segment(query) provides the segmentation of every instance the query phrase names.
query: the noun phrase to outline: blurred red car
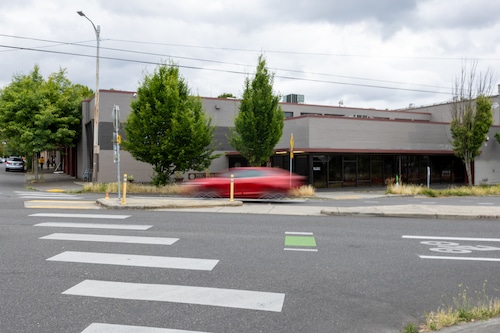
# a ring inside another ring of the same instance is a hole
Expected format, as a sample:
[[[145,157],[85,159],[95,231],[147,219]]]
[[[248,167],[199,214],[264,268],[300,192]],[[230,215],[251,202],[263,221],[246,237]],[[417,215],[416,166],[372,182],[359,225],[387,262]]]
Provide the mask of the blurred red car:
[[[260,167],[241,167],[239,168],[231,168],[215,177],[194,179],[188,183],[192,196],[198,197],[215,198],[230,197],[230,189],[231,175],[234,175],[234,198],[256,198],[260,199],[281,198],[287,196],[289,190],[303,185],[304,177],[289,172],[280,168]]]

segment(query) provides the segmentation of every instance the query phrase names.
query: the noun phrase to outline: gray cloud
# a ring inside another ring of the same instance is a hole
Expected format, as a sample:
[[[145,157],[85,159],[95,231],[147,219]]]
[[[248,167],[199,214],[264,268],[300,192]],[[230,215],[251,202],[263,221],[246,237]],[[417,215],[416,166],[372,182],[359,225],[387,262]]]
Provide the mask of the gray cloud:
[[[294,20],[314,22],[320,20],[334,24],[350,23],[367,20],[373,20],[392,25],[402,21],[410,13],[416,9],[417,0],[379,0],[375,1],[367,0],[353,0],[347,1],[337,0],[333,1],[315,0],[299,0],[284,4],[277,1],[266,2],[277,10],[273,11],[278,14],[282,18],[286,18],[290,20]]]
[[[472,7],[469,0],[354,0],[350,1],[300,0],[285,3],[272,0],[239,1],[233,0],[196,1],[152,0],[135,1],[125,0],[90,1],[77,3],[47,0],[43,2],[21,0],[0,3],[0,30],[6,35],[33,37],[31,41],[0,36],[1,44],[28,48],[44,46],[40,51],[1,49],[0,86],[8,83],[14,73],[27,73],[38,63],[44,76],[55,72],[61,67],[67,69],[68,77],[74,82],[95,87],[95,37],[89,22],[77,15],[76,10],[83,10],[102,30],[100,87],[106,89],[135,90],[145,71],[151,72],[157,63],[171,58],[178,63],[193,92],[206,96],[216,96],[224,92],[240,95],[246,75],[254,72],[259,53],[264,52],[270,69],[277,69],[277,75],[291,77],[275,79],[275,90],[281,94],[296,93],[305,94],[307,103],[336,105],[341,98],[349,106],[390,108],[407,106],[410,102],[418,105],[446,100],[447,96],[439,93],[449,88],[455,74],[459,72],[462,58],[480,58],[479,67],[497,66],[499,61],[500,23],[496,23],[496,13],[500,13],[500,3],[489,0],[475,0]],[[390,85],[382,81],[392,81],[391,86],[405,88],[428,84],[430,92],[380,89],[376,87]],[[68,43],[57,46],[53,43],[35,41],[37,38]],[[145,54],[115,51],[106,48],[149,53]]]

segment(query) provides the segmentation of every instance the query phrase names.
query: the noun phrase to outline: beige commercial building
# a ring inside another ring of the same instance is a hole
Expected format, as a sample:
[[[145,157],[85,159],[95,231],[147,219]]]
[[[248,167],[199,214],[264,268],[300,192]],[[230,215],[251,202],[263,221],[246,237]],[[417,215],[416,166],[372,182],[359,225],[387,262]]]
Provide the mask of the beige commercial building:
[[[383,110],[304,104],[302,95],[289,95],[290,102],[282,102],[281,106],[286,118],[282,137],[271,160],[271,166],[289,170],[291,161],[293,172],[306,176],[308,182],[318,188],[327,187],[371,186],[381,185],[397,176],[405,183],[424,184],[461,184],[467,181],[463,163],[455,157],[452,149],[450,132],[451,104],[447,103],[396,110]],[[117,167],[114,161],[112,111],[115,105],[119,107],[121,123],[125,121],[131,111],[130,104],[137,96],[134,92],[101,90],[100,94],[98,182],[111,182],[117,180]],[[212,163],[210,170],[201,173],[189,172],[184,178],[203,176],[207,173],[216,173],[224,169],[246,163],[229,144],[227,138],[239,109],[239,99],[222,99],[202,97],[204,110],[216,127],[214,140],[223,155]],[[493,136],[500,131],[500,96],[491,96],[493,102],[494,122],[488,135],[489,139],[483,145],[480,156],[475,159],[473,170],[473,184],[500,184],[500,145]],[[82,138],[76,149],[75,174],[80,179],[87,178],[93,164],[93,119],[94,99],[83,101]],[[150,165],[135,160],[128,152],[120,150],[120,172],[132,175],[137,182],[150,182],[153,170]],[[290,138],[293,132],[294,140],[294,158],[290,159]]]

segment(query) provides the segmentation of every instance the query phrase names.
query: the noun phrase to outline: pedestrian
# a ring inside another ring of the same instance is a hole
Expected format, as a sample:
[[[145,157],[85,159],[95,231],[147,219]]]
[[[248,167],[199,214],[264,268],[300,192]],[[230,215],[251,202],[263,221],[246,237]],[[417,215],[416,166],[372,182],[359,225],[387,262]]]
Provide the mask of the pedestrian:
[[[43,156],[42,155],[39,159],[40,168],[43,169],[43,166],[45,161]]]

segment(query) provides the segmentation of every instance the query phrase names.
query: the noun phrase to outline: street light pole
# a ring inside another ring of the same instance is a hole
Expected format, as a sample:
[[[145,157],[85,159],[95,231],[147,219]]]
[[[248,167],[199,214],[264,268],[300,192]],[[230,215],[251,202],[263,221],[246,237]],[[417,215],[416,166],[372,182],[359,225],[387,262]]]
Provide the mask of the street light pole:
[[[93,141],[93,158],[92,181],[95,185],[98,181],[99,154],[100,149],[98,140],[99,122],[99,60],[100,38],[100,27],[98,24],[97,26],[81,11],[76,11],[79,15],[86,18],[92,25],[94,29],[96,36],[97,45],[96,62],[96,85],[95,92],[94,115],[94,126],[93,130],[94,134]]]

